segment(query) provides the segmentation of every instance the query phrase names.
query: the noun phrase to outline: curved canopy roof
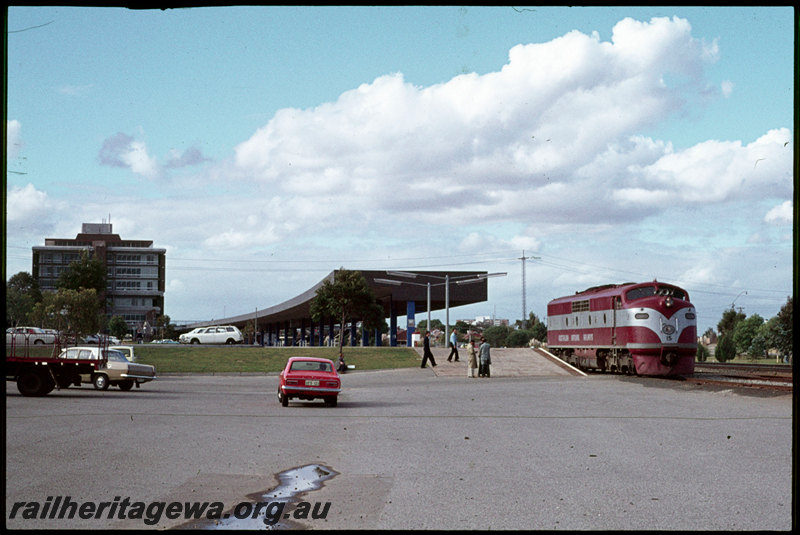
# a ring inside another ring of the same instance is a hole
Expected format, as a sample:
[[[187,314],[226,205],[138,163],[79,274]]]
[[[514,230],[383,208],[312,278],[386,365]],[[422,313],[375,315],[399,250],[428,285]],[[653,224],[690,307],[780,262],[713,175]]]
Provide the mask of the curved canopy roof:
[[[387,317],[407,315],[407,301],[414,301],[416,314],[427,312],[428,296],[428,283],[430,283],[430,303],[432,311],[445,309],[447,296],[450,308],[486,301],[489,275],[486,271],[376,271],[356,270],[361,272],[378,301],[383,305]],[[293,298],[280,304],[244,314],[216,320],[196,323],[187,327],[192,328],[210,325],[234,325],[242,328],[249,321],[256,320],[259,325],[273,323],[289,323],[296,324],[303,320],[311,320],[310,304],[316,295],[317,290],[325,280],[333,280],[337,271],[333,271],[315,286]]]

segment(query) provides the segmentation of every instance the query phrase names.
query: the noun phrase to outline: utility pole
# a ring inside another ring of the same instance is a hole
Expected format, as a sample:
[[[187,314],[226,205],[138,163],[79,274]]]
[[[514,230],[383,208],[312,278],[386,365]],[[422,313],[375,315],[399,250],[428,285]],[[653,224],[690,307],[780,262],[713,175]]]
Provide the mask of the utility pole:
[[[539,259],[540,257],[525,257],[525,252],[523,249],[521,258],[518,259],[522,261],[522,326],[523,331],[527,326],[527,319],[526,296],[526,260],[531,259]]]

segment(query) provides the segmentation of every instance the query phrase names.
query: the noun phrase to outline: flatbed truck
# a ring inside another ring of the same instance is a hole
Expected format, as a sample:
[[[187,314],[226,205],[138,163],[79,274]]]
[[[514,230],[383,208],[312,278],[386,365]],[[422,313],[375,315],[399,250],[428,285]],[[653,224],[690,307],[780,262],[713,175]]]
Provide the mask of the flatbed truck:
[[[103,351],[100,358],[86,359],[70,359],[58,358],[62,353],[59,341],[51,345],[42,346],[37,344],[34,348],[31,344],[17,344],[13,341],[6,345],[6,380],[16,382],[18,390],[23,396],[39,397],[47,395],[55,389],[66,388],[73,384],[77,386],[81,384],[81,375],[93,375],[97,369],[105,364],[105,356]]]

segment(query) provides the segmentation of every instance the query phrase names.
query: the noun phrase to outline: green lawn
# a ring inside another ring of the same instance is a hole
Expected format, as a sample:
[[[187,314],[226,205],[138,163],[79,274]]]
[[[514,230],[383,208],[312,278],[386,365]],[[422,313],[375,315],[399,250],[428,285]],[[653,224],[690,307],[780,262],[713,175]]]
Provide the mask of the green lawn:
[[[306,356],[326,358],[336,362],[338,358],[338,347],[290,347],[228,346],[220,347],[148,344],[141,344],[133,346],[137,362],[154,365],[158,373],[206,373],[249,372],[264,373],[281,371],[290,356]],[[345,347],[343,351],[346,363],[350,365],[355,365],[357,370],[406,368],[420,365],[420,359],[415,351],[409,348],[373,347]]]

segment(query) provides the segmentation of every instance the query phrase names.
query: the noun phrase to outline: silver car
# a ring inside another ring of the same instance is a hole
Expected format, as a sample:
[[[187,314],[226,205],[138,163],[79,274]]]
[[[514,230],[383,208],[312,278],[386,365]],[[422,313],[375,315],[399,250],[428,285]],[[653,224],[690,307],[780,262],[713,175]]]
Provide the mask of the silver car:
[[[109,386],[117,386],[122,390],[129,390],[136,386],[156,379],[155,366],[130,362],[120,350],[102,349],[98,347],[72,347],[66,349],[59,355],[60,359],[102,360],[100,355],[104,354],[107,361],[91,375],[80,375],[81,382],[92,383],[97,390],[107,390]]]

